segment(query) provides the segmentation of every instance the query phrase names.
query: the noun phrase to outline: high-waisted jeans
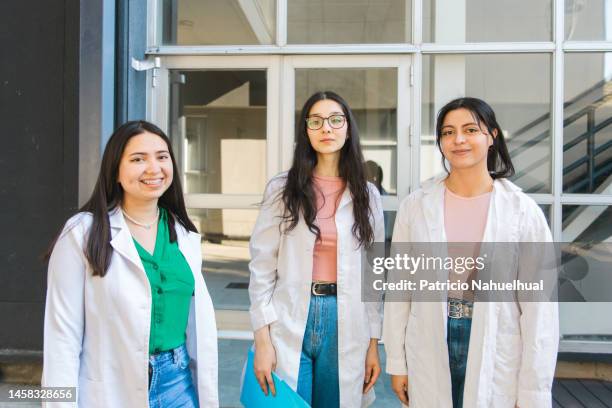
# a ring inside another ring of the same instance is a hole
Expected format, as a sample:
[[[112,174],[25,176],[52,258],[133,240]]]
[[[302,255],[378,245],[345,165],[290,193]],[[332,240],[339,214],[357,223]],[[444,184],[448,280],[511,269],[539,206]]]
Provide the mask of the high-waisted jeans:
[[[468,353],[472,319],[464,317],[460,318],[449,318],[447,322],[447,342],[449,353],[449,359],[452,389],[453,408],[462,408],[463,402],[463,395]]]
[[[337,309],[337,297],[332,295],[322,296],[316,296],[312,295],[310,303],[308,317],[302,346],[297,391],[300,396],[314,408],[333,408],[339,406],[339,381],[338,358]]]
[[[192,379],[191,373],[189,367],[189,356],[184,344],[172,350],[152,355],[149,358],[149,402],[150,408],[172,408],[177,407],[196,408],[199,406]]]

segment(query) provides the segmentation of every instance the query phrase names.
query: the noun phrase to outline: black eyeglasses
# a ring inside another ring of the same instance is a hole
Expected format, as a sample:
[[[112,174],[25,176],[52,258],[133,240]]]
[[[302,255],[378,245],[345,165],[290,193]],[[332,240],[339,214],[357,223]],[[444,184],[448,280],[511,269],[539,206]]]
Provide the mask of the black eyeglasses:
[[[332,115],[326,118],[321,117],[317,116],[313,116],[305,119],[307,128],[311,130],[318,130],[322,128],[326,119],[330,127],[336,129],[342,128],[346,122],[346,117],[343,115],[336,114],[338,115]]]

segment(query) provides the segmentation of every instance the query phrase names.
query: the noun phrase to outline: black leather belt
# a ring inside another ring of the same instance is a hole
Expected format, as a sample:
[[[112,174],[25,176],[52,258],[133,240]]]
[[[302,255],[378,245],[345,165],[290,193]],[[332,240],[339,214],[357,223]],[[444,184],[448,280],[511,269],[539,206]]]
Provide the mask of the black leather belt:
[[[319,296],[336,295],[337,291],[337,287],[336,283],[331,283],[313,282],[311,286],[311,291],[312,295]]]

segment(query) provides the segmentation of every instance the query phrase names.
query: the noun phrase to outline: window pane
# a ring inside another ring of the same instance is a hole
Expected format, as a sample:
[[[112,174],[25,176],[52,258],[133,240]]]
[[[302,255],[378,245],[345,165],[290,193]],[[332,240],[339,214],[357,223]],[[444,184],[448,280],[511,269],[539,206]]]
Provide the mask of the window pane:
[[[551,191],[551,120],[550,116],[551,96],[551,56],[543,54],[480,54],[476,55],[440,55],[423,57],[423,91],[421,153],[421,182],[444,173],[441,161],[441,156],[435,143],[435,118],[437,113],[446,103],[455,98],[465,96],[481,98],[491,105],[502,128],[516,172],[512,180],[527,192],[534,193],[547,193]]]
[[[160,32],[163,45],[230,45],[271,44],[275,43],[276,5],[276,0],[158,0],[162,16],[162,23]]]
[[[288,44],[337,44],[402,43],[411,41],[411,14],[412,6],[410,0],[288,0],[287,4],[288,10]]]
[[[376,173],[381,175],[376,179],[381,180],[382,194],[396,194],[397,184],[397,72],[395,68],[375,68],[377,69],[297,69],[295,75],[295,91],[296,121],[298,120],[301,108],[305,102],[313,93],[323,90],[334,91],[345,99],[351,108],[356,118],[360,138],[365,158],[371,175]]]
[[[261,194],[264,189],[266,181],[266,71],[248,71],[212,70],[210,71],[171,71],[170,135],[183,177],[185,193]]]
[[[258,214],[258,210],[242,209],[188,209],[189,216],[202,235],[203,270],[205,279],[216,310],[248,310],[250,304],[248,294],[249,271],[248,266],[250,258],[248,242]]]
[[[597,40],[612,40],[612,10],[608,0],[565,0],[565,38],[568,40],[580,41]]]
[[[528,41],[552,41],[552,4],[551,0],[423,0],[423,15],[424,21],[423,34],[424,42],[454,43],[485,42]]]
[[[610,256],[610,243],[612,239],[612,206],[564,206],[562,215],[563,219],[563,242],[574,242],[585,252],[577,251],[571,254],[564,254],[564,262],[560,283],[560,291],[566,298],[573,293],[576,302],[560,303],[560,333],[565,340],[612,341],[612,320],[608,317],[612,304],[598,301],[602,299],[609,299],[612,292],[612,281],[609,268]],[[608,252],[602,254],[602,249]]]
[[[563,177],[564,193],[585,193],[612,194],[612,53],[570,53],[565,55],[565,74],[564,135]]]
[[[548,225],[551,230],[552,230],[551,219],[551,214],[552,206],[548,204],[539,204],[539,206],[543,212],[546,219]]]

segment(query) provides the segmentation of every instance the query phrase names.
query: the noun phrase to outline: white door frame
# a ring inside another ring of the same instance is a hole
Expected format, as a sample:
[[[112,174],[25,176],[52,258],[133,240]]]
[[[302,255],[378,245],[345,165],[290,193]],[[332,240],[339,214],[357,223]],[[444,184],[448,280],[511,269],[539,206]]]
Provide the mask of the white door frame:
[[[288,169],[292,162],[295,126],[294,120],[295,104],[295,70],[305,68],[397,68],[397,123],[397,196],[383,196],[383,209],[388,210],[394,210],[398,208],[399,200],[407,195],[411,189],[413,168],[412,151],[410,132],[411,125],[414,121],[412,114],[411,104],[413,96],[413,90],[411,83],[412,55],[340,55],[336,56],[326,55],[322,56],[314,55],[297,55],[285,57],[282,64],[282,85],[281,144],[282,168]]]
[[[301,55],[289,56],[267,55],[241,56],[161,56],[161,66],[149,73],[149,88],[147,117],[167,133],[169,124],[169,75],[171,70],[188,70],[221,69],[233,70],[248,69],[267,69],[267,127],[266,144],[267,148],[266,173],[268,179],[290,167],[294,148],[295,70],[305,68],[397,68],[397,196],[383,196],[383,206],[386,211],[397,210],[400,200],[418,185],[418,145],[415,141],[413,123],[418,123],[415,116],[421,109],[414,109],[417,96],[412,85],[413,79],[413,55],[386,55]],[[262,194],[185,194],[188,208],[251,208],[262,199]]]
[[[266,124],[266,175],[268,179],[280,172],[279,134],[280,72],[280,56],[256,55],[258,56],[169,56],[161,57],[161,66],[153,70],[149,75],[147,114],[148,119],[157,124],[166,134],[169,129],[169,76],[171,70],[226,70],[231,71],[261,69],[267,71]],[[237,208],[255,208],[262,198],[262,194],[205,194],[199,193],[185,194],[186,205],[190,208],[224,209]]]

